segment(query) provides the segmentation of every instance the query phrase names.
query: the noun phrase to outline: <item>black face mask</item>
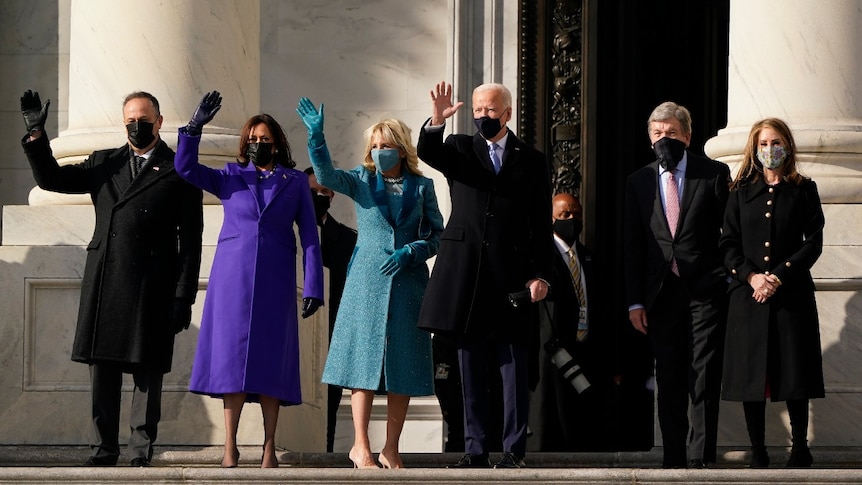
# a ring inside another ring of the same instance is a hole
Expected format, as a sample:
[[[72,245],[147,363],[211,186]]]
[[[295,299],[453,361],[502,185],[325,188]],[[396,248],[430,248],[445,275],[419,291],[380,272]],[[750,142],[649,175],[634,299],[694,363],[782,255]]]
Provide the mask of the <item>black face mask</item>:
[[[474,123],[482,137],[486,139],[494,138],[501,131],[502,127],[499,119],[494,119],[487,116],[474,119]]]
[[[583,221],[573,218],[563,220],[555,219],[553,223],[553,230],[563,241],[567,243],[570,247],[574,245],[579,236],[582,231],[583,225]]]
[[[272,149],[274,145],[271,143],[249,143],[246,152],[246,157],[248,161],[259,167],[264,167],[270,164],[273,159]]]
[[[311,189],[312,194],[312,198],[315,210],[317,221],[319,225],[322,224],[323,218],[327,212],[330,207],[331,201],[330,197],[325,194],[320,194]]]
[[[154,124],[146,121],[139,121],[126,124],[127,133],[129,142],[135,147],[139,149],[143,149],[147,147],[155,140],[155,136],[153,133]]]
[[[654,150],[660,161],[660,165],[665,169],[669,171],[675,170],[678,163],[682,160],[686,146],[683,141],[667,137],[663,137],[653,144]]]

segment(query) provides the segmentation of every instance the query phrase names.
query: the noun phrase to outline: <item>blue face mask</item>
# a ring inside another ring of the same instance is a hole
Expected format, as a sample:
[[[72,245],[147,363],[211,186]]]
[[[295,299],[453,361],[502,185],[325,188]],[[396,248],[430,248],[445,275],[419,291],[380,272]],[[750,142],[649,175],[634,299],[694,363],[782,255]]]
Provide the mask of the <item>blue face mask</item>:
[[[371,155],[372,159],[380,172],[386,172],[395,167],[400,163],[401,159],[399,155],[399,150],[394,148],[389,149],[371,149]]]

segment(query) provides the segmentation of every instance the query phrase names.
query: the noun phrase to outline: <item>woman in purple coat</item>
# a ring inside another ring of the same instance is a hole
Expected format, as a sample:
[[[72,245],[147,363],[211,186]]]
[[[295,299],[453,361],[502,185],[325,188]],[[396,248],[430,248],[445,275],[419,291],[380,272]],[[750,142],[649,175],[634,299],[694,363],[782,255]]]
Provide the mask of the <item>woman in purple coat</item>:
[[[293,226],[298,224],[304,264],[303,319],[313,314],[322,303],[323,293],[322,263],[314,209],[306,174],[295,169],[286,136],[281,126],[268,114],[256,115],[246,122],[240,135],[239,159],[219,170],[200,165],[197,161],[201,130],[220,108],[221,98],[216,90],[204,96],[187,127],[180,129],[175,166],[178,173],[191,183],[219,197],[224,208],[224,218],[211,271],[190,384],[190,392],[223,398],[226,433],[222,467],[235,467],[239,456],[235,439],[244,402],[259,402],[262,410],[265,435],[262,467],[277,467],[274,438],[280,406],[301,404],[296,296],[296,243]]]

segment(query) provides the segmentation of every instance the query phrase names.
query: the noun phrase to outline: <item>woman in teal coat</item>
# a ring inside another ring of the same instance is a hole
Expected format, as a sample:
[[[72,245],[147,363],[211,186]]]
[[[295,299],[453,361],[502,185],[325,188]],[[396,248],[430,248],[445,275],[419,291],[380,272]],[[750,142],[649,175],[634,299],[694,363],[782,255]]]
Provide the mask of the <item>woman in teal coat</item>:
[[[348,171],[334,169],[323,135],[323,105],[318,111],[310,100],[302,97],[297,110],[309,132],[308,148],[310,160],[319,183],[353,198],[357,215],[358,238],[350,265],[322,379],[324,383],[350,388],[355,437],[349,456],[357,468],[377,467],[370,450],[368,427],[374,392],[387,393],[387,439],[378,459],[385,468],[403,467],[398,451],[398,445],[410,397],[433,394],[433,372],[430,335],[416,327],[423,294],[430,275],[425,261],[436,254],[443,225],[432,180],[420,175],[416,150],[411,141],[410,130],[403,122],[395,119],[383,120],[367,129],[365,156],[362,165]]]

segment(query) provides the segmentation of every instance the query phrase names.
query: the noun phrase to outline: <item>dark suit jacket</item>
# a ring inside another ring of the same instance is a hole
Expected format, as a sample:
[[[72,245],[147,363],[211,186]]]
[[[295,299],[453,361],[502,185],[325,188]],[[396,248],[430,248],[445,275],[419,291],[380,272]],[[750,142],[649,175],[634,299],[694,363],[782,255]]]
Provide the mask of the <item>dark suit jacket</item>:
[[[357,239],[357,231],[335,220],[329,213],[321,228],[321,249],[323,265],[329,269],[329,336],[331,337],[346,279],[347,270],[352,257]]]
[[[538,385],[531,396],[529,424],[532,434],[528,440],[528,451],[562,452],[567,451],[598,451],[606,448],[609,442],[608,435],[610,400],[605,398],[609,377],[595,343],[598,326],[603,323],[596,319],[599,302],[591,252],[577,241],[576,249],[587,286],[589,334],[585,342],[577,342],[577,326],[580,307],[566,259],[559,252],[556,246],[552,246],[553,262],[551,285],[552,290],[546,302],[539,305],[549,309],[540,308],[540,317],[539,380]],[[556,336],[580,366],[593,387],[589,396],[580,396],[551,361],[551,355],[545,348],[545,344]]]
[[[500,337],[508,341],[523,342],[535,331],[535,305],[525,305],[516,310],[508,304],[508,293],[523,290],[527,281],[536,278],[549,279],[552,254],[548,250],[552,243],[550,171],[544,155],[523,143],[510,131],[499,174],[494,174],[485,140],[479,135],[451,135],[443,142],[443,130],[427,132],[422,128],[418,144],[418,152],[423,161],[444,174],[450,180],[452,209],[448,223],[440,239],[440,248],[431,278],[426,290],[418,325],[425,330],[483,337]]]
[[[94,204],[95,224],[93,237],[88,246],[72,360],[88,363],[114,363],[127,366],[130,371],[140,367],[157,372],[168,372],[171,367],[174,338],[171,316],[175,298],[183,298],[193,302],[197,293],[202,241],[202,192],[179,177],[173,166],[174,153],[163,141],[159,142],[141,174],[131,180],[129,146],[93,152],[83,163],[59,166],[53,155],[46,135],[36,140],[22,143],[38,186],[46,190],[67,193],[89,193]]]
[[[664,212],[659,187],[659,163],[656,161],[632,173],[627,180],[625,204],[625,244],[626,300],[628,305],[643,304],[648,312],[651,308],[671,267],[672,258],[676,258],[681,278],[693,296],[706,296],[726,283],[723,261],[718,245],[730,178],[728,165],[689,153],[676,236],[672,238]]]

